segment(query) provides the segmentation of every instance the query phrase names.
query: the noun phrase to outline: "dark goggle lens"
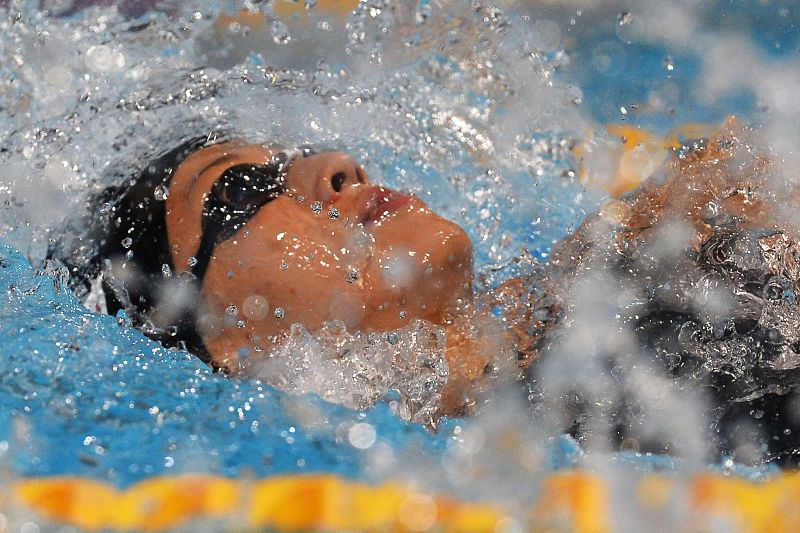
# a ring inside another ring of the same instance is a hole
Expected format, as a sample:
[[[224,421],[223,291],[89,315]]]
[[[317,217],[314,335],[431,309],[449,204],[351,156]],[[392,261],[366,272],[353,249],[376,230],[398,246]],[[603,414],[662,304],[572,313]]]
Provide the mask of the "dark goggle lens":
[[[213,188],[212,194],[223,205],[235,210],[245,210],[250,207],[259,207],[270,200],[274,199],[284,192],[284,176],[280,165],[237,165],[226,170]]]
[[[267,164],[245,164],[235,165],[225,170],[213,187],[211,193],[206,200],[203,215],[203,233],[201,243],[197,253],[197,262],[191,271],[202,281],[214,248],[217,244],[230,238],[242,227],[267,203],[277,198],[286,191],[285,182],[287,166],[294,160],[312,155],[316,152],[309,147],[304,146],[294,150],[280,150]]]

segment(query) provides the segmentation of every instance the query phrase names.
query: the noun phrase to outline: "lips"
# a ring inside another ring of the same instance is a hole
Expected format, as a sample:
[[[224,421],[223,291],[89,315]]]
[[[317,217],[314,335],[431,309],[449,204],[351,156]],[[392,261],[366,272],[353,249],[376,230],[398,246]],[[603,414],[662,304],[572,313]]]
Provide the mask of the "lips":
[[[374,223],[398,211],[412,200],[413,196],[390,189],[377,186],[369,188],[362,193],[360,200],[361,223],[366,224]]]

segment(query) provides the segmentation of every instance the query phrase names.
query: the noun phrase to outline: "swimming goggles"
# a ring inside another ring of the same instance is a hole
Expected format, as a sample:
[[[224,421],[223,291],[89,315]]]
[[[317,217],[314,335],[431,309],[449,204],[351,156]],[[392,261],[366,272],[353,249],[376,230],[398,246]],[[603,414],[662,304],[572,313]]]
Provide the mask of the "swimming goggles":
[[[206,198],[203,211],[201,244],[190,265],[191,271],[201,284],[205,275],[215,247],[219,243],[229,239],[253,217],[264,205],[277,198],[286,191],[285,184],[286,174],[291,163],[298,159],[308,157],[316,153],[313,149],[305,146],[296,149],[280,150],[267,164],[241,164],[232,166],[226,169],[214,185]]]

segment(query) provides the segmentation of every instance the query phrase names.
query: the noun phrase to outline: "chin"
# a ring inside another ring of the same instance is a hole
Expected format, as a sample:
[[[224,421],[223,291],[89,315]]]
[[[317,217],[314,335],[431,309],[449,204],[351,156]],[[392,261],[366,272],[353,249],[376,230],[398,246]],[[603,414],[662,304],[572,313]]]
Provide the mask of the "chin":
[[[382,247],[375,253],[366,277],[371,288],[369,295],[374,313],[365,328],[378,330],[393,329],[407,325],[412,319],[419,318],[443,325],[448,313],[461,302],[471,298],[473,255],[471,242],[465,232],[457,225],[431,213],[425,220],[425,224],[403,224],[399,230],[391,229],[388,224],[382,229],[391,235],[384,235],[392,245]],[[402,219],[398,217],[391,225],[401,226]],[[381,243],[380,235],[376,235],[376,246]]]

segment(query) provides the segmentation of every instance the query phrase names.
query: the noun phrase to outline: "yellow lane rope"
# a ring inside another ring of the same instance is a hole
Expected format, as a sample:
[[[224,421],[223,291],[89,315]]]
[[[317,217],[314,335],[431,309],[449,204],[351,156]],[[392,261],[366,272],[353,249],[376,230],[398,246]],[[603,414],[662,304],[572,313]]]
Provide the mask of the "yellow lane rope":
[[[231,479],[200,474],[151,478],[122,490],[98,481],[76,477],[29,478],[13,483],[0,501],[0,509],[26,518],[77,527],[84,530],[161,531],[201,522],[207,527],[224,530],[327,531],[452,531],[456,532],[553,531],[601,532],[618,529],[612,508],[621,505],[642,517],[682,510],[682,521],[674,525],[696,531],[718,530],[764,532],[800,530],[800,473],[784,473],[767,482],[754,482],[710,473],[691,478],[629,472],[636,479],[631,497],[620,487],[630,487],[630,482],[619,486],[587,471],[578,470],[548,475],[542,483],[539,499],[523,515],[499,504],[460,501],[445,495],[430,494],[401,483],[389,483],[375,486],[326,474],[281,476],[258,480]]]

